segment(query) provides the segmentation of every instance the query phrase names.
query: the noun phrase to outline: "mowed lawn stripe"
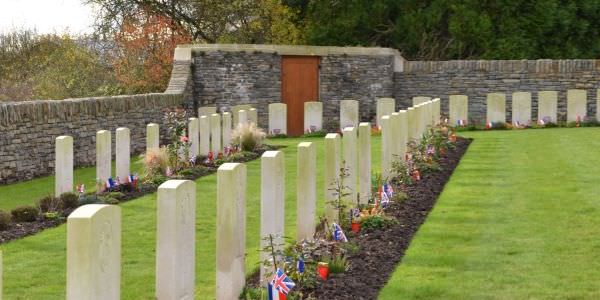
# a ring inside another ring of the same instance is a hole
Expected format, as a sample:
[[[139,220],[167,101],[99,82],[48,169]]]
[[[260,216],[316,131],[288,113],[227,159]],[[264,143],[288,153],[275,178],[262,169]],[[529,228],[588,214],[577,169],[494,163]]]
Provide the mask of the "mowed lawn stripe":
[[[441,196],[435,208],[417,234],[401,263],[380,295],[380,299],[530,299],[590,299],[600,297],[600,243],[597,238],[600,233],[599,187],[600,157],[597,150],[600,145],[600,128],[577,128],[516,131],[472,132],[463,134],[475,139]]]
[[[1,245],[0,249],[4,252],[4,295],[6,299],[64,299],[66,283],[66,226],[62,225],[57,228],[47,230],[36,235]],[[122,299],[154,299],[154,285],[156,217],[156,193],[122,204],[122,278],[121,291]],[[196,260],[196,299],[213,299],[215,294],[216,186],[216,174],[197,179]],[[318,212],[322,214],[324,205],[323,194],[325,188],[323,184],[324,156],[323,138],[273,139],[270,143],[288,146],[280,150],[285,151],[286,161],[286,202],[285,206],[286,236],[295,237],[296,183],[296,145],[302,141],[316,142],[317,147],[317,175]],[[247,260],[246,264],[248,274],[257,268],[259,260],[260,225],[260,159],[247,163],[247,199],[246,212],[247,216],[246,243]],[[380,137],[372,137],[373,171],[380,170]]]

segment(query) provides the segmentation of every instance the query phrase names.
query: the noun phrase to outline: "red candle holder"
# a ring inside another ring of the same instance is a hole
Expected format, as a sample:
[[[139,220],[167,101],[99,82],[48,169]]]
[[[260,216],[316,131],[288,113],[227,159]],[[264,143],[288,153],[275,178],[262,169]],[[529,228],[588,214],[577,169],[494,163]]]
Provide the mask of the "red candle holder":
[[[323,262],[319,262],[317,267],[317,271],[320,278],[324,280],[327,280],[329,272],[329,270],[328,263]]]
[[[360,223],[356,222],[352,222],[354,223],[351,223],[351,228],[352,232],[357,233],[361,232],[360,231],[360,227],[361,229]]]

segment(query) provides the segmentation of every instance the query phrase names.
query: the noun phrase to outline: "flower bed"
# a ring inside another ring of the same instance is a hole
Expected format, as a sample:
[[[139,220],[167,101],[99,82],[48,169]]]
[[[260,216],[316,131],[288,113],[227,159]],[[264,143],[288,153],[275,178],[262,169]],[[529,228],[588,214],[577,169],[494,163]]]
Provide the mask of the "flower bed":
[[[409,144],[409,152],[405,161],[394,166],[395,177],[390,182],[396,192],[389,200],[386,189],[389,189],[380,176],[376,175],[374,197],[369,205],[351,209],[350,214],[336,202],[329,204],[344,211],[338,218],[348,219],[340,228],[335,223],[331,227],[323,217],[318,226],[314,241],[296,243],[284,250],[274,251],[272,246],[262,250],[267,253],[272,253],[272,257],[263,263],[275,273],[272,262],[277,262],[277,268],[282,270],[295,284],[287,297],[292,299],[375,299],[402,257],[415,233],[424,221],[471,141],[456,136],[449,127],[442,125],[430,129],[420,142]],[[243,294],[244,299],[262,299],[268,290],[260,287],[258,271],[248,279],[248,284]],[[344,188],[335,188],[337,195],[344,195]],[[343,166],[339,175],[343,178]]]

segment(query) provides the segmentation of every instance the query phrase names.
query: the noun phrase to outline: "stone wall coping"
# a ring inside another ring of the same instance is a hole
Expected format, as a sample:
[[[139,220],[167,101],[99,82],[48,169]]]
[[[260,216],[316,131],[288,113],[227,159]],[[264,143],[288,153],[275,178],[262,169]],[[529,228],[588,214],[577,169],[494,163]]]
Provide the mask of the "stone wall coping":
[[[438,72],[444,72],[456,70],[466,71],[507,72],[553,73],[567,73],[579,71],[596,71],[600,70],[600,60],[596,59],[565,59],[557,60],[547,59],[527,60],[461,60],[439,61],[404,61],[404,72],[411,73]]]
[[[231,52],[252,52],[275,53],[281,55],[319,56],[340,55],[357,55],[380,56],[394,56],[394,71],[398,72],[402,72],[403,68],[404,59],[399,51],[393,48],[371,47],[347,47],[325,46],[291,45],[244,44],[187,44],[185,45],[179,45],[175,52],[175,60],[184,60],[191,59],[191,56],[197,55],[202,52],[214,52],[218,51]]]

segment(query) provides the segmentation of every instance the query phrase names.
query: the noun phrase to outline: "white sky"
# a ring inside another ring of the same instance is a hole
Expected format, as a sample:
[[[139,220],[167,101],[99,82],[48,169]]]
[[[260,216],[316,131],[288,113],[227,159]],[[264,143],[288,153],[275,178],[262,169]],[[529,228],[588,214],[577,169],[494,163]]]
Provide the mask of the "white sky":
[[[91,26],[94,20],[94,12],[91,6],[83,4],[81,0],[0,0],[0,33],[12,31],[14,29],[37,29],[38,33],[63,33],[68,32],[73,34],[88,33],[92,32]]]

